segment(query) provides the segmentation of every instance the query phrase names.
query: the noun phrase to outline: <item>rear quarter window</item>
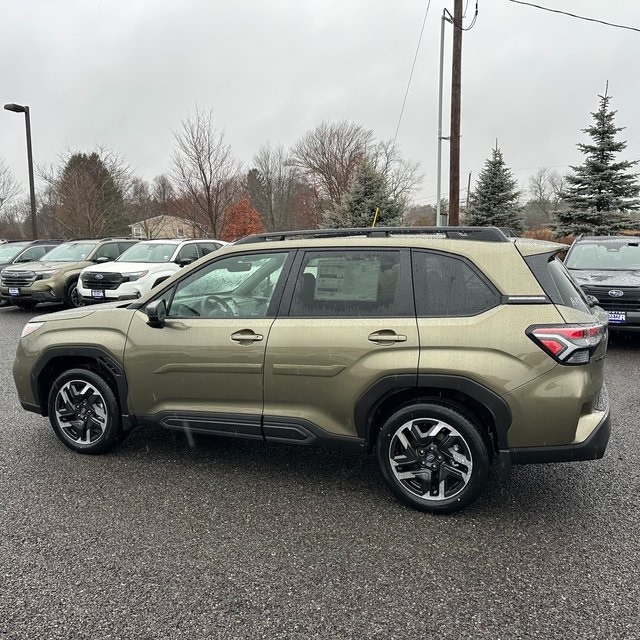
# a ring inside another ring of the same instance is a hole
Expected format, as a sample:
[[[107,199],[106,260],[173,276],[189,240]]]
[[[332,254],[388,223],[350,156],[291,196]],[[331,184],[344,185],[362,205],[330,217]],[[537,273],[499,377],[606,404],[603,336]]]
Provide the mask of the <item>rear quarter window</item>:
[[[566,306],[583,312],[590,313],[590,309],[585,295],[582,290],[573,279],[562,262],[553,254],[539,254],[526,257],[526,261],[548,298],[555,304]]]
[[[422,251],[412,251],[414,287],[417,313],[419,317],[473,316],[484,312],[500,304],[500,296],[493,286],[489,284],[475,266],[461,258],[441,253]]]

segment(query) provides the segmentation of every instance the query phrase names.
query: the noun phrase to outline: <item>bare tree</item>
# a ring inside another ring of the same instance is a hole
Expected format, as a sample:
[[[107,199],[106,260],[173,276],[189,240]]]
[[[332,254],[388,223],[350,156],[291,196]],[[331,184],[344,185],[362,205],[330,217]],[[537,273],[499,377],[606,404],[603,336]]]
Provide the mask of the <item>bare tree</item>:
[[[283,146],[279,144],[274,146],[268,142],[261,146],[253,160],[255,168],[258,173],[255,179],[259,182],[258,193],[254,195],[254,205],[262,215],[267,229],[272,230],[290,229],[291,220],[296,200],[296,194],[298,183],[298,174]]]
[[[13,217],[13,211],[11,211],[9,207],[11,200],[17,196],[21,191],[20,186],[15,179],[12,173],[2,159],[0,157],[0,221],[4,221],[6,215]]]
[[[12,200],[9,204],[5,204],[0,211],[0,238],[7,239],[19,239],[25,237],[25,223],[30,215],[30,201],[28,198],[21,200]]]
[[[372,131],[358,124],[343,121],[335,123],[324,122],[303,136],[293,147],[291,162],[314,190],[316,195],[316,208],[319,215],[324,216],[338,209],[352,186],[365,160],[368,159],[372,167],[384,177],[394,201],[398,201],[403,209],[407,206],[411,194],[421,179],[417,164],[404,160],[398,148],[391,141],[385,142],[377,141]]]
[[[169,178],[166,175],[162,174],[155,177],[152,182],[152,196],[156,203],[160,212],[164,215],[169,215],[172,210],[172,206],[175,201],[175,190]]]
[[[405,160],[402,156],[397,146],[391,141],[384,141],[378,143],[368,155],[375,169],[383,175],[386,180],[392,198],[401,203],[403,209],[407,207],[411,196],[423,177],[419,172],[419,167],[418,163]]]
[[[141,230],[145,238],[150,239],[156,238],[162,235],[165,224],[165,214],[160,210],[160,206],[153,196],[148,183],[144,180],[135,176],[131,181],[127,203],[128,217],[131,223],[136,223]]]
[[[564,177],[556,171],[543,167],[537,170],[535,174],[528,178],[528,190],[529,199],[524,208],[524,215],[526,226],[531,230],[547,227],[551,224],[553,214],[561,208],[561,201],[564,182]]]
[[[552,201],[554,205],[554,210],[558,210],[560,206],[566,187],[566,176],[554,171],[549,174],[549,185],[550,185]]]
[[[241,164],[233,158],[230,146],[225,143],[223,132],[216,129],[213,124],[212,111],[202,112],[196,109],[195,115],[187,117],[182,123],[181,129],[174,133],[176,148],[172,160],[172,176],[183,205],[183,214],[191,220],[193,224],[216,237],[222,234],[225,221],[225,211],[238,197],[241,187],[240,174]]]
[[[357,124],[346,121],[332,123],[324,122],[305,134],[292,148],[292,163],[301,173],[315,190],[320,211],[337,208],[351,186],[361,164],[367,153],[367,149],[375,145],[373,132]]]

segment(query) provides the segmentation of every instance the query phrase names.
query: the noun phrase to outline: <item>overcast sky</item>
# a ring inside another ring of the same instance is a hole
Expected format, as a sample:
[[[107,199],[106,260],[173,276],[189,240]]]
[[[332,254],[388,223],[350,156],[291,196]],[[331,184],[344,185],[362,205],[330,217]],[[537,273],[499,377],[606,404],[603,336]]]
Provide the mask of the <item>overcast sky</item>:
[[[237,158],[248,167],[260,144],[269,140],[289,146],[322,120],[352,120],[372,129],[378,138],[391,139],[394,135],[428,0],[25,0],[2,3],[0,10],[0,101],[27,104],[31,109],[35,164],[52,163],[64,149],[87,151],[101,144],[118,153],[138,175],[148,180],[168,170],[173,146],[172,132],[195,106],[214,109],[215,125],[222,128]],[[640,159],[640,34],[546,12],[504,0],[480,0],[477,24],[463,36],[461,186],[465,189],[469,171],[474,181],[497,138],[506,162],[522,183],[541,166],[565,170],[582,160],[575,143],[587,140],[580,130],[589,124],[607,80],[618,125],[627,127],[622,135],[629,141],[624,158]],[[443,7],[453,10],[453,1],[432,0],[398,139],[403,155],[420,163],[424,180],[415,198],[418,203],[435,203],[439,33]],[[636,0],[538,0],[538,4],[640,28],[640,3]],[[0,154],[26,190],[28,184],[23,115],[0,110]],[[446,31],[444,132],[448,132],[451,26]],[[448,150],[445,142],[443,193],[447,194]],[[471,19],[476,0],[469,0],[466,23]]]

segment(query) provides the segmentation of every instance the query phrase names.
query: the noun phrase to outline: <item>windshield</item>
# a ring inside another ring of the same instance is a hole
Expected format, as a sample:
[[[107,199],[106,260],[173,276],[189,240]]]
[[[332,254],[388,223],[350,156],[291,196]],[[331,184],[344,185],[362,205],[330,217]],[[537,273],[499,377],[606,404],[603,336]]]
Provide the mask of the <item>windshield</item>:
[[[0,262],[6,262],[12,260],[19,252],[23,250],[25,245],[21,244],[19,245],[12,243],[13,244],[0,245]]]
[[[582,242],[575,245],[567,257],[565,264],[570,269],[595,270],[619,270],[640,269],[640,247],[637,239],[630,240],[591,242]]]
[[[95,247],[98,242],[71,242],[67,243],[64,243],[53,249],[46,255],[47,262],[51,261],[56,262],[71,262],[87,260],[89,255]]]
[[[169,262],[176,249],[177,244],[173,243],[148,243],[142,242],[133,246],[120,255],[116,261],[125,262],[156,263]]]

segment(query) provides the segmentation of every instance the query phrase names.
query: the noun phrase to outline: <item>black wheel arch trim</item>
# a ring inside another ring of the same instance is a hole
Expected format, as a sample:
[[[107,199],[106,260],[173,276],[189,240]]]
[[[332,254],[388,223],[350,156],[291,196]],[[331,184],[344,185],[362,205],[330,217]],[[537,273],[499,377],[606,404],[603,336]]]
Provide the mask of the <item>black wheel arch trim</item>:
[[[358,436],[370,444],[373,417],[377,409],[385,401],[394,395],[400,392],[424,389],[438,389],[463,393],[485,407],[492,417],[495,428],[498,449],[508,448],[507,437],[512,419],[511,411],[506,401],[497,394],[478,382],[462,376],[439,374],[420,374],[402,374],[386,376],[380,379],[365,391],[356,403],[354,411],[354,420]]]
[[[99,367],[107,370],[115,380],[117,394],[123,418],[123,426],[129,422],[128,407],[128,387],[124,370],[108,351],[99,346],[75,345],[66,345],[57,347],[51,347],[45,350],[36,363],[31,373],[31,386],[36,404],[40,407],[42,415],[46,415],[46,399],[40,398],[39,387],[40,377],[43,371],[54,359],[62,357],[67,358],[81,357],[93,360]]]

